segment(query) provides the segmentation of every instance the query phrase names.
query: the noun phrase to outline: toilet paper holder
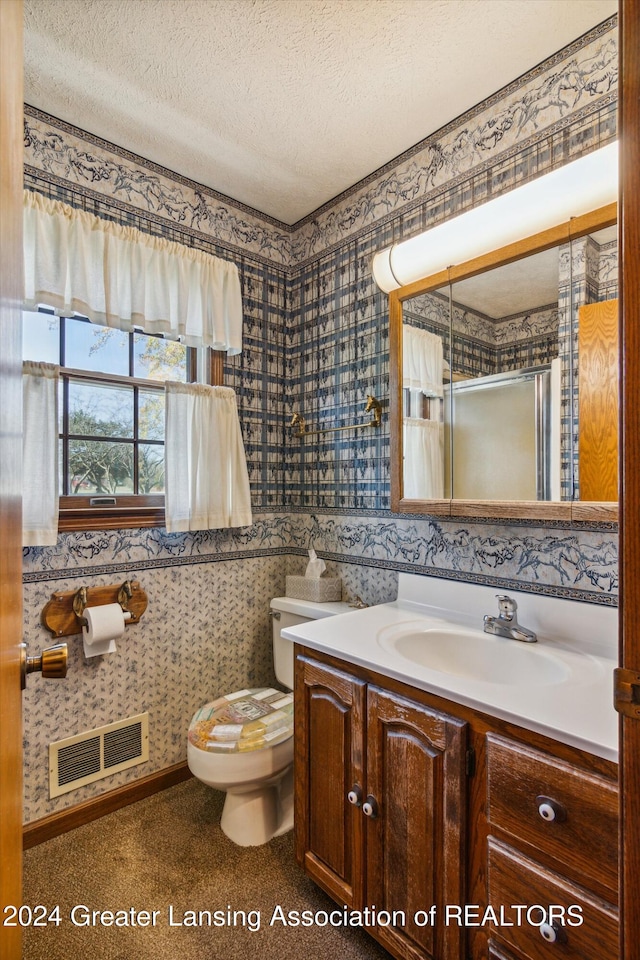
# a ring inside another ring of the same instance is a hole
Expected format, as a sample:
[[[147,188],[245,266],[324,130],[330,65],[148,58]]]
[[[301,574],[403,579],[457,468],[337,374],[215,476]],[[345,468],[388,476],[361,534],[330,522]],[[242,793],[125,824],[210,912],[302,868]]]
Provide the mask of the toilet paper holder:
[[[42,610],[42,622],[54,637],[67,636],[79,634],[86,623],[84,612],[85,607],[117,603],[131,616],[125,621],[127,626],[138,622],[146,609],[148,601],[147,595],[138,581],[126,580],[123,583],[99,587],[82,586],[77,591],[55,592]]]
[[[88,603],[88,588],[83,586],[75,594],[73,598],[72,605],[73,610],[79,623],[83,626],[87,626],[87,621],[84,615],[84,610]],[[131,581],[126,580],[120,587],[117,594],[116,601],[121,607],[123,611],[131,614],[130,619],[133,619],[133,615],[129,608],[129,604],[133,595]]]

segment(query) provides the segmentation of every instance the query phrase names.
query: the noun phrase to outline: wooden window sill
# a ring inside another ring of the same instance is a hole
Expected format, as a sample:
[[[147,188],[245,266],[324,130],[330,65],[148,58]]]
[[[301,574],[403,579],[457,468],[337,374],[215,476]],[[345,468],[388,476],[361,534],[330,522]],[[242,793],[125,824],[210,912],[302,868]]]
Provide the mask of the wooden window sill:
[[[164,496],[117,496],[115,506],[105,506],[91,507],[88,497],[61,497],[58,529],[60,533],[78,531],[123,529],[141,527],[156,527],[165,525]]]

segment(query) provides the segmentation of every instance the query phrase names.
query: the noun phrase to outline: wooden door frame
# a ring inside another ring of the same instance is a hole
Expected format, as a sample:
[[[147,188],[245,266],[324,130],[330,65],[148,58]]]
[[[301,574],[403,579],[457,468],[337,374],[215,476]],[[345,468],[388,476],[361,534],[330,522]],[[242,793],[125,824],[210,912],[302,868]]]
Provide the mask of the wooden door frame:
[[[621,450],[620,505],[620,664],[625,668],[640,671],[640,446],[640,403],[637,398],[640,387],[640,0],[620,0],[621,71],[620,114],[620,177],[619,260],[622,265],[620,287],[621,404],[620,425]],[[640,720],[622,716],[620,723],[621,832],[620,839],[621,911],[621,956],[626,960],[637,960],[640,956],[640,923],[638,917],[638,899],[640,895]]]
[[[0,529],[2,533],[0,552],[0,776],[3,814],[0,818],[0,906],[21,903],[22,889],[22,727],[19,648],[23,632],[22,603],[22,538],[21,533],[22,405],[21,320],[22,288],[23,95],[22,0],[0,0],[0,151],[2,156],[0,194],[0,404],[2,408],[0,431]],[[21,957],[21,928],[2,928],[1,956],[10,960]]]

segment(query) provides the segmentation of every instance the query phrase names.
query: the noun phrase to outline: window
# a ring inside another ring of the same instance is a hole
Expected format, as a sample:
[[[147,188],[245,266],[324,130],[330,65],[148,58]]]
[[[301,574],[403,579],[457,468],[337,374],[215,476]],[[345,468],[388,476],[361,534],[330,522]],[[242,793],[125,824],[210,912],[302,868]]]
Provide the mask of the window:
[[[42,311],[23,313],[23,359],[60,364],[59,425],[59,452],[60,530],[159,525],[164,523],[164,380],[192,381],[197,379],[198,352],[178,342],[136,332],[130,333],[101,326],[78,317],[61,317]]]
[[[34,362],[56,361],[62,371],[60,439],[61,451],[61,530],[160,524],[164,522],[162,462],[163,426],[159,412],[164,378],[198,380],[221,387],[222,359],[217,350],[239,355],[242,348],[242,297],[238,266],[197,249],[100,218],[69,205],[27,190],[24,199],[24,304],[31,311],[24,317],[25,358]],[[54,307],[67,318],[57,319],[48,308]],[[87,319],[74,315],[80,309]],[[88,324],[91,319],[106,325]],[[196,377],[196,365],[203,375]]]

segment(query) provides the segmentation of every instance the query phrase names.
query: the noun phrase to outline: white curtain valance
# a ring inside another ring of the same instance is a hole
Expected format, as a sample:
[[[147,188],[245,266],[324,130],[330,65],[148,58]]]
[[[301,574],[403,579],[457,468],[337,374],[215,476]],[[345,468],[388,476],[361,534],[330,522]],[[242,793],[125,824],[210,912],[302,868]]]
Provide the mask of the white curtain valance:
[[[165,504],[166,528],[168,532],[223,528],[251,525],[252,519],[248,474],[234,391],[226,387],[212,387],[201,384],[166,382],[165,387],[166,401],[165,456]]]
[[[403,450],[404,454],[403,495],[404,499],[442,499],[444,495],[444,425],[438,421],[425,419],[405,418],[403,422]]]
[[[57,540],[59,507],[58,490],[58,391],[59,369],[56,365],[26,361],[23,365],[23,452],[22,515],[23,545],[55,545]]]
[[[404,323],[402,330],[403,380],[403,387],[420,391],[428,396],[443,397],[443,342],[440,336],[419,328]]]
[[[151,334],[161,334],[194,347],[207,346],[236,355],[242,350],[242,307],[239,274],[235,264],[180,244],[146,234],[132,227],[124,227],[31,191],[24,191],[24,262],[26,307],[34,308],[43,303],[62,313],[78,313],[97,323],[129,331],[136,326]]]

